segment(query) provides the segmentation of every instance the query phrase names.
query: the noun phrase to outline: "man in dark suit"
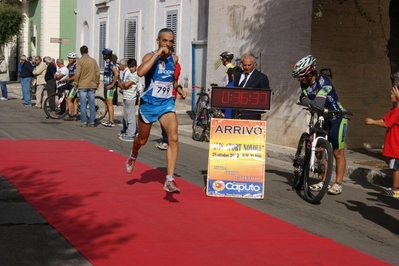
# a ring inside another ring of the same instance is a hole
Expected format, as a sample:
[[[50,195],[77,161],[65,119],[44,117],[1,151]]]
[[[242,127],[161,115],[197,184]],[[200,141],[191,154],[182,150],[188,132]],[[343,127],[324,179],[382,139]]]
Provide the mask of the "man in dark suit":
[[[270,88],[269,83],[268,77],[264,74],[255,69],[256,63],[255,58],[253,54],[247,53],[249,54],[244,54],[241,61],[242,65],[243,71],[241,75],[236,75],[234,79],[234,87],[257,88],[268,89]],[[255,120],[260,120],[263,112],[246,110],[239,110],[240,119]]]

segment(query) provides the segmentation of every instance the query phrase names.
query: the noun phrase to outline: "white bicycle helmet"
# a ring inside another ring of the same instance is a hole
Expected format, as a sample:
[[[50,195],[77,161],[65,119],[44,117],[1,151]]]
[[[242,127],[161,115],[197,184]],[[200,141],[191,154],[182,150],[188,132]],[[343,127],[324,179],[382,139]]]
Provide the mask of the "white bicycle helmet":
[[[227,51],[224,52],[219,55],[219,56],[224,59],[231,60],[234,58],[234,54]]]
[[[292,72],[292,76],[295,78],[300,79],[304,78],[305,76],[312,72],[316,69],[316,62],[315,64],[316,59],[311,55],[308,55],[297,62],[294,67]]]
[[[68,54],[68,58],[71,58],[76,59],[77,58],[77,54],[74,52],[72,52]]]

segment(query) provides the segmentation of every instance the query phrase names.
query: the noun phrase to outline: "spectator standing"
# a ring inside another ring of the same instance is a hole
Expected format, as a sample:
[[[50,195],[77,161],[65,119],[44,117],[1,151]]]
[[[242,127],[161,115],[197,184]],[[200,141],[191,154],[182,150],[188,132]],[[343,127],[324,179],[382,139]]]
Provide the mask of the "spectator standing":
[[[392,107],[390,110],[382,119],[376,120],[370,118],[366,118],[365,121],[366,125],[375,125],[381,127],[386,128],[386,132],[382,154],[390,159],[389,168],[393,170],[393,183],[391,188],[387,188],[379,193],[383,196],[399,198],[399,137],[399,102],[395,95],[397,94],[399,95],[398,89],[395,85],[391,91],[391,99]]]
[[[36,56],[35,59],[36,66],[33,71],[34,77],[34,83],[36,86],[36,106],[35,104],[34,108],[41,109],[42,107],[43,96],[44,90],[46,83],[45,78],[45,74],[47,69],[47,65],[43,62],[42,63],[42,59],[40,56]]]
[[[119,78],[120,72],[120,63],[118,62],[118,58],[116,54],[112,54],[112,60],[116,67],[118,72],[118,81],[116,83],[116,90],[114,91],[113,102],[113,106],[114,108],[118,106],[118,92],[117,88],[119,87],[118,84],[120,77]]]
[[[84,45],[80,48],[81,58],[77,62],[77,63],[74,81],[75,85],[79,90],[80,106],[80,115],[81,123],[78,124],[78,126],[85,127],[87,126],[86,104],[88,99],[89,108],[90,112],[88,127],[95,127],[95,101],[94,103],[96,89],[97,89],[99,85],[100,75],[99,68],[96,60],[92,58],[88,55],[88,47]]]
[[[231,76],[231,82],[230,82],[225,86],[228,87],[234,87],[234,81],[235,77],[241,75],[242,71],[242,68],[238,66],[233,67],[235,68],[230,68],[232,69]],[[221,110],[224,116],[224,118],[231,119],[231,118],[235,118],[235,115],[237,115],[237,111],[232,109],[230,108],[225,108]]]
[[[126,134],[119,137],[123,141],[133,141],[136,134],[136,110],[135,108],[137,96],[137,85],[139,78],[136,71],[137,67],[137,63],[135,59],[130,59],[128,60],[124,59],[120,62],[120,66],[123,71],[122,74],[121,82],[119,86],[123,92],[123,106],[124,118],[127,127]]]
[[[140,99],[139,116],[139,132],[133,143],[132,150],[125,164],[127,174],[132,172],[141,146],[145,145],[148,140],[152,124],[158,120],[164,128],[168,136],[169,146],[166,152],[166,179],[163,188],[166,192],[179,193],[180,189],[177,186],[173,177],[178,155],[178,125],[173,94],[173,89],[177,84],[174,75],[175,67],[178,60],[178,56],[172,53],[174,41],[174,32],[170,29],[164,28],[159,31],[157,39],[158,48],[157,50],[146,54],[143,58],[142,63],[137,70],[139,77],[145,76],[145,88]],[[158,89],[161,86],[162,90]]]
[[[225,52],[224,52],[219,55],[221,59],[222,63],[226,68],[225,76],[224,77],[222,81],[222,85],[224,88],[228,84],[234,81],[234,79],[232,79],[233,70],[234,66],[231,61],[233,60],[234,56],[234,54],[227,51]]]
[[[64,65],[64,60],[61,58],[60,58],[56,60],[57,68],[57,70],[54,76],[55,81],[56,79],[56,84],[58,93],[63,93],[64,91],[67,87],[67,79],[69,72],[68,68]]]
[[[68,54],[68,60],[69,62],[67,67],[69,72],[68,71],[68,76],[66,77],[67,85],[67,89],[69,89],[69,93],[67,99],[66,97],[66,101],[68,108],[68,116],[63,120],[66,121],[72,121],[76,120],[77,112],[77,107],[78,107],[73,100],[76,96],[78,91],[74,86],[74,78],[76,70],[76,64],[77,56],[75,52],[72,52]]]
[[[22,104],[25,106],[32,106],[31,101],[31,89],[30,91],[32,79],[34,75],[33,74],[33,68],[32,64],[28,61],[27,62],[26,56],[22,56],[20,59],[23,61],[22,64],[20,76],[22,91],[24,103]]]
[[[56,81],[54,77],[54,76],[57,71],[57,69],[55,65],[53,64],[52,59],[52,58],[48,56],[44,58],[44,62],[45,62],[47,66],[45,76],[46,87],[47,93],[48,96],[52,94],[56,93]],[[53,97],[49,103],[49,104],[52,109],[55,109],[55,101]]]
[[[114,118],[114,114],[113,99],[115,90],[117,89],[116,84],[118,80],[118,74],[119,76],[118,70],[115,64],[112,60],[112,50],[105,48],[102,52],[105,63],[103,75],[104,89],[104,97],[106,101],[108,109],[109,121],[100,123],[104,126],[109,127],[115,127]]]
[[[248,53],[243,55],[241,63],[242,65],[243,71],[241,75],[235,75],[234,83],[234,87],[260,88],[266,89],[270,89],[268,77],[264,74],[260,72],[256,69],[256,60],[253,54]],[[260,120],[263,112],[257,111],[242,110],[238,110],[238,117],[242,119],[253,120]],[[233,114],[233,117],[237,115]]]
[[[8,95],[7,82],[9,81],[8,64],[5,59],[5,56],[2,54],[0,54],[0,83],[2,96],[1,96],[0,100],[8,100]]]

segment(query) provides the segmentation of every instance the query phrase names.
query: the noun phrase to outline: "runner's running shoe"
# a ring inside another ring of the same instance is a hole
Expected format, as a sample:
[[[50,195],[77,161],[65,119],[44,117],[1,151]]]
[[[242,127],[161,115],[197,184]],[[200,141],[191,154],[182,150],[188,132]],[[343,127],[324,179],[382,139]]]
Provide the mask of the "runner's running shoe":
[[[130,174],[133,170],[135,165],[136,157],[131,154],[130,154],[125,164],[126,172]]]
[[[163,188],[166,191],[172,193],[180,193],[180,189],[177,186],[177,185],[174,180],[166,180]]]

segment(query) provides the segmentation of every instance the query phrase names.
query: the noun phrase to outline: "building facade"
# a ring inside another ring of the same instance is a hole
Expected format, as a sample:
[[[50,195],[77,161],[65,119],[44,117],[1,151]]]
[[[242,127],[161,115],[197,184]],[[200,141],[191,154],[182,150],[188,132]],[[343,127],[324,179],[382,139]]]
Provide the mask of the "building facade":
[[[140,1],[130,0],[117,0],[113,1],[105,0],[88,0],[86,1],[78,1],[77,12],[77,35],[76,50],[83,45],[88,46],[90,55],[99,61],[101,71],[104,65],[103,58],[101,53],[104,48],[109,48],[117,55],[119,59],[126,58],[135,58],[139,65],[145,54],[158,48],[156,42],[158,31],[163,28],[171,28],[175,33],[175,52],[179,57],[179,61],[182,67],[179,83],[187,89],[190,87],[191,78],[192,50],[191,41],[197,38],[198,8],[194,1],[184,0],[166,0],[162,1],[156,0]]]
[[[331,77],[343,105],[348,110],[355,114],[350,120],[346,142],[348,148],[381,147],[384,137],[384,130],[364,126],[365,117],[381,118],[389,108],[390,70],[386,51],[387,35],[390,29],[388,12],[389,0],[374,1],[366,0],[360,4],[364,13],[349,0],[340,5],[337,1],[297,0],[294,6],[291,1],[269,0],[220,0],[216,1],[164,0],[137,1],[133,0],[88,0],[77,2],[76,51],[83,44],[87,45],[92,56],[101,62],[101,50],[106,47],[112,49],[120,58],[133,57],[140,63],[145,53],[157,49],[156,40],[159,29],[166,27],[174,29],[176,33],[176,52],[179,56],[182,67],[182,74],[179,82],[190,91],[192,86],[209,87],[211,83],[220,83],[225,71],[220,65],[219,54],[225,50],[235,53],[235,62],[239,65],[241,55],[247,52],[253,53],[257,58],[257,68],[268,75],[273,93],[272,109],[263,117],[267,122],[267,141],[276,144],[295,147],[301,132],[306,129],[307,114],[296,104],[300,91],[298,81],[291,77],[292,68],[296,61],[310,53],[317,58],[317,67],[319,71]],[[373,21],[369,20],[364,14],[372,14]],[[196,100],[194,92],[188,101]]]

